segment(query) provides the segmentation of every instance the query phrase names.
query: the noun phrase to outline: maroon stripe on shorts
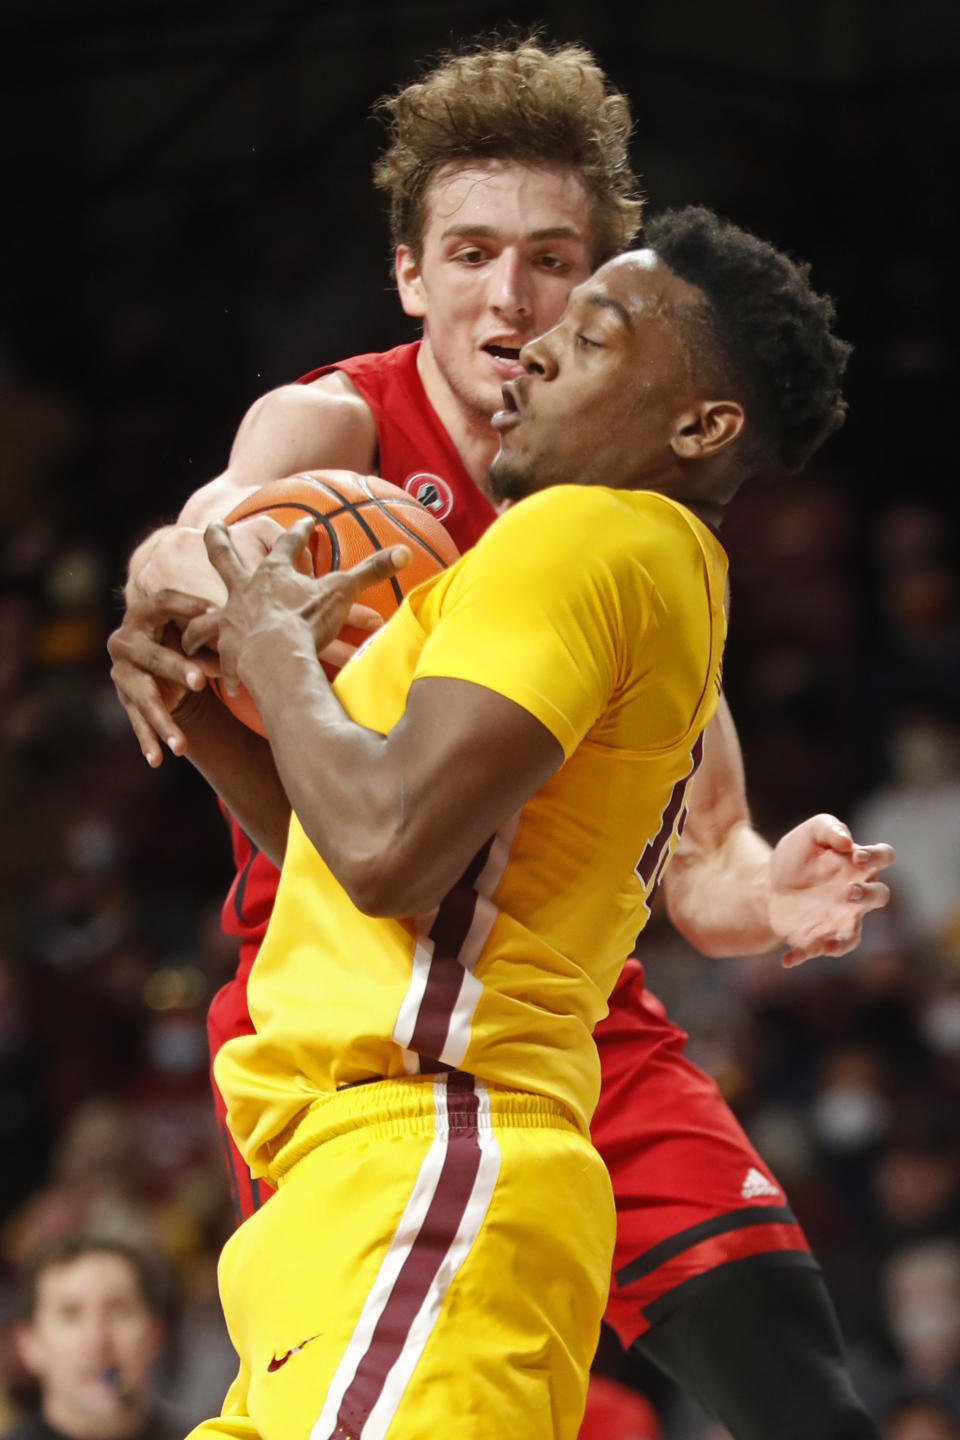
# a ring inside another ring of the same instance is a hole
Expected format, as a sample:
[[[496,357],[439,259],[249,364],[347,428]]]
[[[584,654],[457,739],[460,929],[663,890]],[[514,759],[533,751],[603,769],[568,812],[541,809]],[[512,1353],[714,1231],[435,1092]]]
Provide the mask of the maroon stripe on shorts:
[[[470,1076],[454,1072],[446,1082],[449,1135],[447,1149],[434,1195],[418,1235],[400,1271],[366,1351],[340,1405],[334,1436],[358,1437],[382,1391],[388,1375],[403,1350],[410,1329],[453,1242],[466,1209],[478,1173],[481,1156],[477,1122],[479,1102]]]
[[[428,936],[434,941],[434,949],[414,1028],[408,1048],[428,1060],[439,1060],[447,1039],[450,1023],[463,981],[464,969],[458,958],[474,918],[478,896],[475,884],[488,860],[494,836],[473,857],[460,878],[441,902]]]

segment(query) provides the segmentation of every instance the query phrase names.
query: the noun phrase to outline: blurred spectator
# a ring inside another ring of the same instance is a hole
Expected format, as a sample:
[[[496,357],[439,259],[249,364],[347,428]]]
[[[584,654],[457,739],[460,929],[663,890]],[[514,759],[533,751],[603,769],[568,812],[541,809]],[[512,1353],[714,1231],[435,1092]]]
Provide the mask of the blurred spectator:
[[[853,833],[867,837],[880,834],[896,848],[897,858],[888,878],[905,943],[921,946],[946,941],[960,913],[960,730],[955,715],[935,706],[917,704],[901,708],[893,719],[888,744],[889,772],[887,781],[874,789],[855,807],[852,816]]]
[[[866,1402],[876,1414],[884,1414],[906,1395],[922,1391],[960,1410],[960,1240],[945,1234],[905,1244],[893,1251],[882,1270],[880,1291],[881,1313],[885,1334],[872,1352],[857,1358],[858,1380]]]
[[[76,1234],[62,1237],[30,1257],[22,1269],[20,1315],[14,1334],[16,1351],[27,1374],[37,1383],[37,1405],[14,1426],[8,1440],[179,1440],[183,1427],[151,1398],[152,1369],[162,1350],[164,1334],[164,1295],[159,1278],[146,1256],[120,1242]]]
[[[153,1237],[143,1189],[143,1166],[138,1134],[127,1111],[117,1099],[98,1095],[78,1104],[63,1127],[54,1150],[49,1184],[37,1189],[7,1223],[5,1251],[17,1264],[36,1250],[74,1231],[109,1235],[119,1242],[148,1246]]]
[[[874,539],[874,576],[877,618],[871,634],[863,681],[864,712],[869,718],[862,738],[869,749],[890,735],[900,713],[923,701],[945,715],[956,715],[960,701],[960,595],[954,527],[947,512],[930,501],[905,495],[895,499],[880,517]]]
[[[949,1388],[960,1402],[960,1242],[952,1237],[928,1240],[895,1252],[888,1263],[884,1275],[884,1297],[888,1326],[907,1376],[916,1383]]]
[[[906,1103],[889,1138],[876,1157],[872,1176],[873,1201],[878,1227],[878,1244],[883,1252],[913,1241],[949,1234],[960,1235],[960,1145],[956,1123],[950,1115],[938,1116],[932,1112],[938,1108],[935,1096],[920,1095],[913,1106]]]
[[[946,1399],[935,1394],[919,1392],[906,1395],[893,1403],[885,1413],[882,1434],[884,1440],[960,1440],[960,1411]]]

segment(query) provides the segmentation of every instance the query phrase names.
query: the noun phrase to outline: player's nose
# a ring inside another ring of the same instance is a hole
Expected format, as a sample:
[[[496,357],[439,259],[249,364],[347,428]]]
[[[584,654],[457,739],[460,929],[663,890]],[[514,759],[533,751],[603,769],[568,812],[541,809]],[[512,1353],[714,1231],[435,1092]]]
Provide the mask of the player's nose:
[[[520,256],[507,248],[500,254],[493,268],[491,279],[490,301],[491,307],[506,318],[527,321],[532,316],[532,297],[524,264]]]
[[[519,362],[529,373],[538,375],[548,380],[554,378],[558,370],[558,363],[554,349],[547,334],[526,343],[520,350]]]

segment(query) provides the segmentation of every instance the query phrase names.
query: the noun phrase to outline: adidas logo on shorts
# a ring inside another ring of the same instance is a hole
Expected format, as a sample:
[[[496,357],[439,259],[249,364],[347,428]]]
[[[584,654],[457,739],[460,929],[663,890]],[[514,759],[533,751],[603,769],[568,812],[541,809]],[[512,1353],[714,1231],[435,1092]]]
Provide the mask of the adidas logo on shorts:
[[[757,1198],[763,1196],[772,1196],[780,1198],[780,1190],[766,1177],[753,1166],[748,1171],[741,1189],[742,1198],[748,1199]]]

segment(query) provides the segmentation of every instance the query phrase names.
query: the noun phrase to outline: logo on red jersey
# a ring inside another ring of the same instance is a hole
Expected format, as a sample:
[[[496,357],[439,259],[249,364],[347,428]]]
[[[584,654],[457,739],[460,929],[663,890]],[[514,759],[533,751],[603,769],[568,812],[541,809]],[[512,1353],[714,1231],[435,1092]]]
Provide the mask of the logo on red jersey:
[[[750,1167],[741,1189],[742,1198],[749,1199],[780,1195],[779,1189],[766,1177],[754,1167]]]
[[[447,481],[431,472],[418,472],[406,478],[402,488],[420,502],[439,520],[445,519],[450,513],[453,507],[453,493]]]

